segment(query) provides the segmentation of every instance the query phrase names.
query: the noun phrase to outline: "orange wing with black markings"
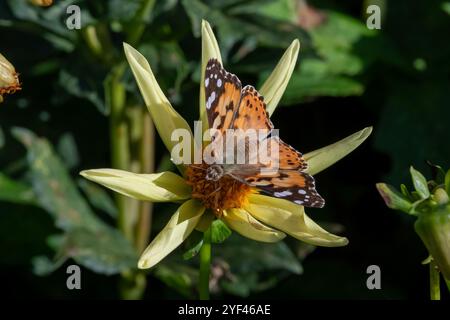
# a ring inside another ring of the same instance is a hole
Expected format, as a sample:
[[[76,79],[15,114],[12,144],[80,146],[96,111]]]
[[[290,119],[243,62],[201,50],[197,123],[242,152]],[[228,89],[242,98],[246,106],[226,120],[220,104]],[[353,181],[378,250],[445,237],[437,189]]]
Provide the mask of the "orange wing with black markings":
[[[209,126],[209,128],[221,130],[222,134],[227,129],[231,128],[233,120],[241,99],[241,82],[235,75],[228,72],[224,69],[218,60],[214,59],[210,59],[207,64],[205,74],[205,89],[206,109]]]
[[[308,167],[302,154],[273,134],[273,125],[269,118],[264,99],[253,86],[246,86],[241,89],[241,82],[236,76],[226,71],[217,60],[211,59],[207,65],[205,76],[205,91],[208,120],[210,128],[217,129],[224,135],[226,129],[257,130],[265,129],[268,134],[253,142],[259,147],[265,143],[269,153],[270,164],[264,164],[260,162],[253,164],[233,164],[227,167],[227,174],[238,181],[257,188],[262,192],[278,198],[286,199],[300,205],[312,207],[324,207],[325,201],[316,191],[314,178],[303,171]],[[247,159],[259,159],[258,155],[250,154],[252,149],[248,145],[249,141],[244,149]]]

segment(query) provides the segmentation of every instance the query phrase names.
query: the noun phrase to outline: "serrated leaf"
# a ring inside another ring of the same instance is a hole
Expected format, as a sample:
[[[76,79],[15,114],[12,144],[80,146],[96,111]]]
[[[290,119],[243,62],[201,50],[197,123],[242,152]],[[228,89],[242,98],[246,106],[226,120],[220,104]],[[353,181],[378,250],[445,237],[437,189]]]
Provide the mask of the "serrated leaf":
[[[78,263],[95,272],[109,275],[116,274],[131,268],[136,268],[138,257],[130,243],[117,230],[107,227],[105,227],[95,232],[91,230],[83,228],[76,228],[67,233],[61,251],[67,256],[71,257]]]
[[[429,189],[428,188],[428,184],[426,179],[420,172],[416,170],[411,166],[410,169],[410,173],[412,178],[413,184],[417,193],[421,199],[427,199],[430,195]]]
[[[29,174],[38,204],[49,212],[55,220],[55,225],[65,231],[63,238],[53,243],[57,247],[58,257],[71,257],[78,263],[96,272],[107,274],[114,274],[137,266],[137,255],[132,246],[117,230],[107,225],[96,217],[76,187],[63,164],[47,140],[38,137],[28,130],[20,128],[14,128],[12,132],[15,137],[24,144],[27,149],[27,159],[30,170]]]

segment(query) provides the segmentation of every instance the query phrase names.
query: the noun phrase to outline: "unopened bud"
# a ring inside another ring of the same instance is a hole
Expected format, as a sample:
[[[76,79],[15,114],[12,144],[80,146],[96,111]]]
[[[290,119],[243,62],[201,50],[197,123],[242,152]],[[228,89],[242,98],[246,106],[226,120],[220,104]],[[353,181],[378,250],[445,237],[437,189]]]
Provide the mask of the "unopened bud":
[[[446,191],[442,188],[438,188],[434,193],[434,200],[440,205],[444,205],[449,202],[449,197]]]
[[[3,100],[2,95],[7,94],[11,94],[16,91],[21,89],[19,81],[18,76],[13,65],[0,53],[0,103]]]
[[[447,280],[450,280],[450,206],[447,206],[432,212],[421,213],[415,224],[415,230],[422,240],[439,269]]]

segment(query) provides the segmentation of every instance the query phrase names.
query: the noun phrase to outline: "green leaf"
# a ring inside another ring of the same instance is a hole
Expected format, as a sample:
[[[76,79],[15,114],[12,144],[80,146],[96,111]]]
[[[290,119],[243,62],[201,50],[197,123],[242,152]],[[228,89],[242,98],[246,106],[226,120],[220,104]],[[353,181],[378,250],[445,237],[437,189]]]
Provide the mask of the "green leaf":
[[[408,199],[411,200],[412,198],[412,197],[405,184],[401,184],[400,186],[402,194]]]
[[[96,232],[83,228],[77,228],[68,232],[65,236],[65,240],[61,249],[66,256],[73,258],[76,262],[93,271],[99,273],[110,275],[119,273],[130,268],[134,269],[137,265],[137,256],[132,246],[122,235],[118,230],[109,227],[105,227]]]
[[[198,278],[198,273],[196,270],[186,266],[180,263],[176,263],[170,262],[171,258],[169,258],[163,261],[155,267],[154,272],[154,276],[164,283],[164,284],[173,289],[185,297],[190,299],[194,298],[193,293],[196,291],[192,290],[196,283],[196,279]]]
[[[211,225],[211,239],[212,243],[214,243],[218,244],[224,242],[232,233],[232,231],[220,220],[215,220]]]
[[[75,140],[72,134],[68,133],[64,133],[59,139],[57,147],[58,153],[61,157],[67,168],[71,169],[79,165],[80,160],[78,151]]]
[[[389,208],[403,211],[409,214],[412,207],[412,203],[392,186],[384,183],[377,183],[376,186],[385,203]]]
[[[22,128],[13,128],[12,133],[27,149],[27,159],[30,170],[30,174],[31,182],[39,204],[50,213],[52,214],[58,227],[64,230],[69,230],[75,227],[87,227],[92,230],[98,230],[102,223],[93,213],[86,203],[73,183],[62,161],[58,158],[53,149],[47,140],[39,138],[30,131]]]
[[[254,241],[250,241],[234,233],[231,237],[213,252],[215,264],[215,268],[220,268],[224,274],[220,279],[220,285],[223,290],[236,296],[247,297],[252,292],[262,291],[274,286],[291,272],[295,274],[301,274],[303,269],[299,261],[286,244],[282,241],[275,243],[263,243]]]
[[[96,81],[99,79],[93,79],[89,78],[92,77],[94,68],[89,74],[87,70],[84,70],[85,74],[82,74],[83,70],[79,69],[74,70],[64,69],[60,71],[59,76],[58,82],[60,86],[64,89],[70,94],[76,97],[85,99],[91,102],[101,113],[107,115],[109,111],[107,107],[102,98],[103,94],[103,89],[102,85],[99,85],[100,81]],[[91,77],[85,76],[87,75]]]
[[[410,168],[410,172],[415,189],[421,199],[427,199],[430,195],[429,189],[428,188],[428,184],[426,179],[420,172],[416,170],[411,166]]]
[[[4,147],[5,143],[5,138],[3,130],[1,126],[0,127],[0,149]]]
[[[31,187],[21,182],[11,179],[4,174],[0,173],[0,201],[6,201],[15,203],[26,204],[36,204],[36,198],[34,193]]]
[[[450,196],[450,170],[448,170],[445,176],[445,189],[448,195],[449,194]]]
[[[203,234],[200,232],[195,232],[195,231],[191,233],[191,235],[186,240],[188,244],[186,245],[190,248],[184,253],[183,254],[183,259],[186,260],[192,259],[194,257],[199,253],[203,245]]]
[[[116,218],[117,216],[117,208],[113,200],[104,188],[100,187],[96,184],[90,182],[85,179],[77,179],[77,183],[88,199],[92,206],[109,214],[111,217]]]
[[[57,226],[66,232],[61,239],[53,244],[59,247],[57,257],[67,257],[72,258],[78,263],[96,272],[107,274],[115,274],[130,268],[137,268],[137,256],[131,244],[115,229],[107,225],[96,217],[74,184],[62,162],[58,157],[47,140],[39,138],[30,131],[20,128],[14,128],[12,132],[15,137],[24,144],[27,149],[27,159],[30,171],[29,175],[38,204],[52,215]]]
[[[66,257],[60,259],[54,260],[52,260],[45,256],[37,256],[32,259],[33,273],[39,276],[46,276],[52,273],[58,269],[67,259]]]
[[[297,274],[301,274],[303,269],[299,261],[286,244],[282,241],[275,243],[265,243],[254,241],[250,241],[234,233],[227,241],[223,243],[217,252],[218,256],[226,261],[235,268],[235,272],[256,272],[274,270],[285,270]]]

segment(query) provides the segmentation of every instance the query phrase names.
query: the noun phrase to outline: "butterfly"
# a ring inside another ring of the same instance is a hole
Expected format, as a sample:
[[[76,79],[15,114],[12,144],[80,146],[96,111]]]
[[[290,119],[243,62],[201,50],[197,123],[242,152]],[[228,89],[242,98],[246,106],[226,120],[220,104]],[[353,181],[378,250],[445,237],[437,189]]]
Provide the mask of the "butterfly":
[[[215,132],[212,136],[212,153],[216,155],[218,161],[207,168],[205,176],[207,180],[217,181],[226,175],[246,185],[257,188],[261,192],[277,198],[285,199],[304,206],[321,208],[326,203],[316,190],[314,178],[305,172],[307,164],[301,153],[281,140],[274,132],[274,127],[269,118],[264,99],[255,88],[249,85],[242,87],[241,82],[236,75],[226,71],[218,60],[210,59],[206,66],[204,82],[206,106],[206,111],[209,127]],[[229,164],[225,161],[223,153],[216,152],[223,142],[213,144],[215,138],[227,135],[230,129],[244,131],[249,129],[260,130],[268,133],[257,137],[256,142],[246,141],[243,151],[232,150],[232,152],[245,152],[246,162],[242,164],[233,163]],[[273,168],[273,161],[266,163],[260,162],[254,148],[250,148],[250,143],[268,146],[267,149],[274,151],[268,155],[271,160],[276,160],[277,166]],[[250,158],[257,161],[248,161]]]

